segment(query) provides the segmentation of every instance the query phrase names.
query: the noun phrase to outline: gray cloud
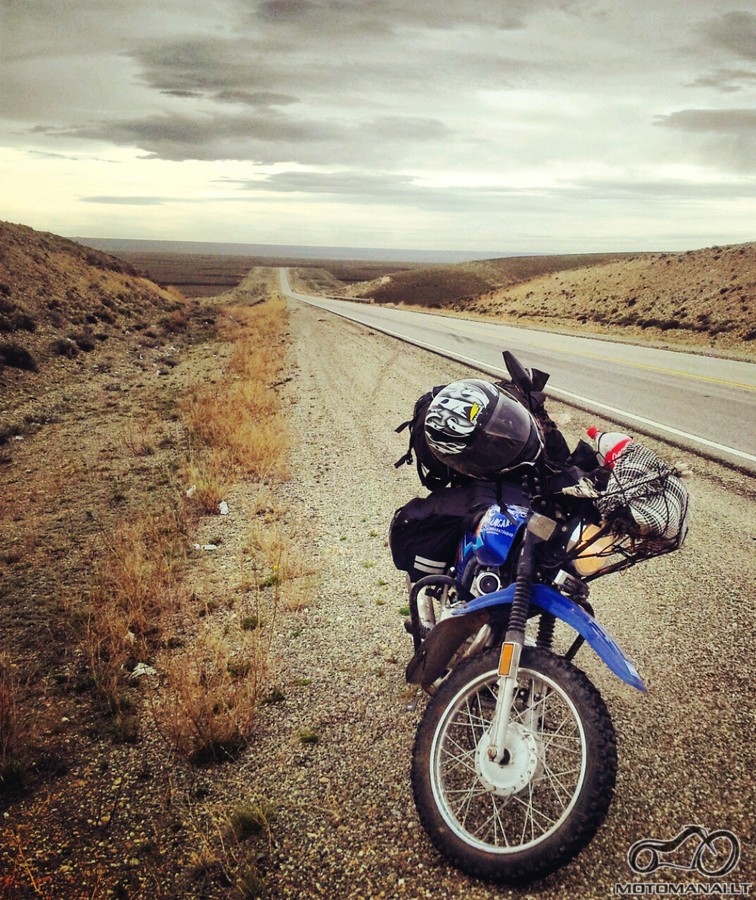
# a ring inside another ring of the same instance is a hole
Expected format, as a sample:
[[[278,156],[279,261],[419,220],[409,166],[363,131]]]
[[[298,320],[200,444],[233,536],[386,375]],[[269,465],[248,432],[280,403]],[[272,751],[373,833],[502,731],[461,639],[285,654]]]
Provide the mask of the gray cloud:
[[[669,201],[684,203],[689,202],[696,203],[727,198],[756,198],[756,183],[751,179],[732,179],[692,184],[685,180],[657,179],[642,179],[622,181],[615,179],[586,179],[563,185],[565,191],[589,200],[624,200],[629,199],[654,205],[663,204]]]
[[[747,90],[756,86],[756,70],[725,68],[719,69],[707,76],[702,76],[691,82],[689,86],[696,87],[712,88],[723,93],[733,93]]]
[[[714,163],[718,168],[727,168],[740,172],[756,172],[756,108],[750,109],[686,109],[657,117],[656,124],[669,129],[686,133],[697,138],[698,142],[684,145],[687,158],[696,158],[710,165]]]
[[[221,102],[242,104],[250,107],[265,108],[281,106],[293,104],[298,102],[298,98],[291,95],[269,91],[223,90],[215,94],[215,99]]]
[[[571,181],[561,181],[546,189],[509,188],[493,185],[461,186],[435,186],[424,183],[418,177],[387,172],[353,172],[285,171],[253,179],[241,180],[223,179],[222,184],[238,186],[243,192],[270,192],[274,194],[297,194],[310,197],[314,203],[324,199],[330,202],[367,205],[395,205],[435,211],[477,210],[491,212],[513,201],[535,205],[558,204],[568,199],[578,199],[582,202],[640,202],[657,207],[670,201],[698,203],[726,198],[756,197],[756,184],[752,180],[732,179],[694,185],[682,180],[662,179],[639,179],[621,182],[616,179],[585,178]]]
[[[377,213],[388,210],[416,211],[437,216],[494,218],[511,215],[534,218],[540,215],[550,215],[572,202],[578,202],[588,210],[641,208],[654,211],[657,215],[673,206],[679,208],[705,208],[708,203],[756,197],[756,185],[752,181],[734,180],[691,186],[685,182],[659,179],[620,183],[609,179],[588,179],[560,183],[547,190],[507,189],[492,185],[439,187],[425,184],[409,175],[401,176],[386,172],[359,173],[344,171],[330,173],[291,171],[249,180],[221,179],[218,183],[223,186],[239,188],[239,192],[221,197],[129,196],[87,196],[80,198],[84,203],[113,207],[157,207],[175,204],[205,206],[210,204],[255,206],[261,194],[285,208],[289,195],[296,194],[300,210],[310,205],[314,210],[339,204],[345,208],[369,208]]]
[[[385,155],[385,141],[390,143],[394,160],[401,158],[403,146],[439,140],[450,136],[449,130],[440,121],[419,117],[385,116],[360,122],[309,120],[269,111],[247,115],[212,114],[202,115],[163,114],[136,119],[112,121],[65,129],[34,128],[32,132],[68,137],[106,140],[117,145],[138,147],[150,157],[176,161],[233,159],[269,163],[281,161],[322,164],[352,161],[356,154],[362,159]]]
[[[275,115],[255,115],[243,116],[223,114],[199,115],[164,114],[135,119],[106,122],[70,129],[65,134],[73,137],[106,140],[115,144],[138,147],[151,157],[177,161],[192,159],[206,160],[239,159],[273,162],[290,146],[293,159],[296,146],[307,147],[311,153],[320,142],[333,139],[333,129],[316,122],[312,123],[294,120]]]
[[[258,179],[235,182],[250,190],[260,190],[290,192],[298,192],[373,197],[402,192],[415,183],[413,176],[382,172],[366,172],[344,171],[332,172],[294,171],[285,171],[279,173],[263,176]]]
[[[170,198],[143,196],[145,197],[133,196],[87,196],[79,198],[82,202],[109,205],[157,206],[170,202],[174,202]]]
[[[644,209],[692,203],[714,207],[719,198],[754,198],[743,179],[730,176],[753,167],[756,16],[739,0],[688,0],[681,16],[679,0],[640,0],[630,5],[594,0],[236,0],[64,0],[0,0],[3,53],[0,63],[0,124],[7,146],[51,175],[59,159],[61,184],[75,173],[89,216],[108,206],[116,222],[120,207],[144,207],[144,215],[122,212],[123,222],[146,221],[151,207],[177,203],[227,204],[220,221],[230,229],[233,203],[251,217],[262,207],[285,217],[287,203],[312,210],[312,230],[322,227],[317,204],[340,204],[339,215],[372,228],[366,206],[380,211],[383,233],[400,233],[426,217],[432,234],[439,221],[466,240],[479,215],[492,235],[547,214],[546,230],[563,221],[576,230],[587,205],[593,213],[586,226],[603,235],[601,202],[628,213],[628,222],[642,222]],[[217,168],[169,163],[226,161],[235,178],[252,162],[259,166],[226,197],[211,189]],[[94,165],[116,147],[122,184]],[[690,172],[690,182],[664,179],[665,168]]]
[[[715,47],[723,49],[736,56],[756,61],[756,14],[745,11],[732,11],[724,13],[709,20],[701,25],[700,29],[708,43]]]
[[[255,58],[265,50],[258,41],[210,36],[201,37],[148,41],[130,51],[130,55],[140,68],[140,79],[150,86],[162,91],[188,91],[195,95],[218,92],[241,87],[246,90],[267,89],[270,85],[270,69]]]
[[[756,108],[752,109],[685,109],[657,117],[656,123],[662,126],[690,132],[703,132],[734,133],[746,135],[752,132],[756,132]]]
[[[265,21],[279,25],[289,25],[321,33],[348,32],[374,36],[411,28],[450,30],[462,25],[467,26],[474,24],[505,30],[523,27],[528,18],[548,9],[580,9],[587,5],[579,0],[509,0],[505,4],[498,0],[482,0],[462,5],[456,0],[379,0],[357,3],[346,0],[268,0],[259,6],[259,17]]]

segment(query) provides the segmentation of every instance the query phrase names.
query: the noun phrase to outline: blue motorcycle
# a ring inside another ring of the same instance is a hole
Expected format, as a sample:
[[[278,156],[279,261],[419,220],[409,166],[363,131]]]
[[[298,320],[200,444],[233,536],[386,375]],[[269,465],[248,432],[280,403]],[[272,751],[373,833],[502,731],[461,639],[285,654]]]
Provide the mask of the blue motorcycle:
[[[490,485],[489,503],[461,537],[452,565],[440,565],[424,553],[410,591],[411,618],[408,624],[417,648],[405,674],[410,683],[423,686],[432,696],[418,726],[412,760],[412,788],[419,818],[432,843],[453,865],[471,875],[492,881],[516,884],[538,879],[570,862],[591,840],[610,809],[617,769],[617,744],[610,714],[598,691],[572,660],[586,642],[617,677],[643,693],[646,689],[637,669],[596,619],[588,599],[590,581],[680,546],[685,535],[686,496],[676,480],[672,492],[667,488],[678,473],[661,464],[622,486],[606,464],[589,475],[574,465],[556,474],[542,456],[523,472],[520,482]],[[667,504],[666,533],[639,526],[630,513],[632,497]],[[530,374],[510,354],[504,354],[514,381],[525,395],[532,387]],[[575,637],[566,651],[556,652],[555,632],[558,621],[570,627]],[[449,496],[457,502],[466,488],[448,488]]]

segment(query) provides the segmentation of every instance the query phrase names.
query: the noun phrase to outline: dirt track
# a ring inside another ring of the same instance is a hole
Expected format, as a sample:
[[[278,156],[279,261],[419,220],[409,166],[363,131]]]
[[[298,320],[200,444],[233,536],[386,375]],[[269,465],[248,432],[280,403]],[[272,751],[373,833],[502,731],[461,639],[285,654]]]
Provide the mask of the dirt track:
[[[392,568],[385,533],[393,510],[414,495],[419,486],[410,466],[396,471],[391,463],[404,451],[404,437],[393,434],[420,392],[465,373],[463,368],[297,302],[291,302],[292,380],[289,384],[293,426],[300,439],[292,464],[297,477],[289,490],[312,524],[313,547],[322,571],[321,592],[277,650],[291,678],[313,680],[262,714],[258,744],[250,755],[249,783],[280,809],[265,878],[274,897],[520,897],[587,898],[612,896],[615,883],[632,880],[625,853],[640,838],[671,839],[688,823],[732,830],[742,841],[743,859],[731,879],[747,882],[753,872],[752,809],[753,723],[748,710],[749,659],[755,614],[747,598],[754,582],[753,511],[742,477],[692,456],[683,458],[695,472],[688,482],[695,506],[690,536],[682,552],[596,584],[592,596],[597,615],[638,667],[650,690],[645,697],[618,682],[587,648],[577,658],[606,698],[618,730],[620,769],[615,801],[608,820],[590,847],[569,867],[529,890],[508,892],[472,881],[446,866],[429,844],[417,822],[410,793],[409,767],[414,728],[424,704],[403,682],[403,669],[412,648],[399,611],[406,601],[402,574]],[[565,430],[572,444],[593,419],[553,404],[551,412],[574,417]],[[703,876],[660,869],[650,880],[699,881]],[[312,746],[296,746],[296,736],[304,726],[316,729],[320,740]]]

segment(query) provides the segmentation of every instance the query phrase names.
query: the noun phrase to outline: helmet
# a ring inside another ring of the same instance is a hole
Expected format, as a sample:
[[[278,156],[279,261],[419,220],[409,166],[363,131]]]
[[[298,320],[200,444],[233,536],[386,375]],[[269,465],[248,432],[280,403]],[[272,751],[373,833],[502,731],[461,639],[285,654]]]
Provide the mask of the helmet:
[[[480,379],[466,379],[447,385],[434,397],[426,413],[424,429],[426,439],[431,451],[438,460],[460,473],[483,479],[491,479],[524,463],[532,463],[541,453],[543,442],[540,430],[534,419],[523,405],[491,383]]]

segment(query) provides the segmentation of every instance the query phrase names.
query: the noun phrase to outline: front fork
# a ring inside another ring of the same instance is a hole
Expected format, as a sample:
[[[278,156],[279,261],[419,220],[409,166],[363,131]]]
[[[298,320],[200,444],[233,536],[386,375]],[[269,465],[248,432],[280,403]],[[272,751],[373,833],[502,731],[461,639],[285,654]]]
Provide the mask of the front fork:
[[[532,593],[532,585],[535,569],[537,545],[551,537],[557,525],[553,519],[538,513],[532,513],[527,523],[518,561],[516,583],[507,631],[501,648],[496,708],[488,736],[487,756],[494,762],[505,765],[508,761],[507,750],[507,735],[517,683],[520,659],[525,640],[525,630]]]

